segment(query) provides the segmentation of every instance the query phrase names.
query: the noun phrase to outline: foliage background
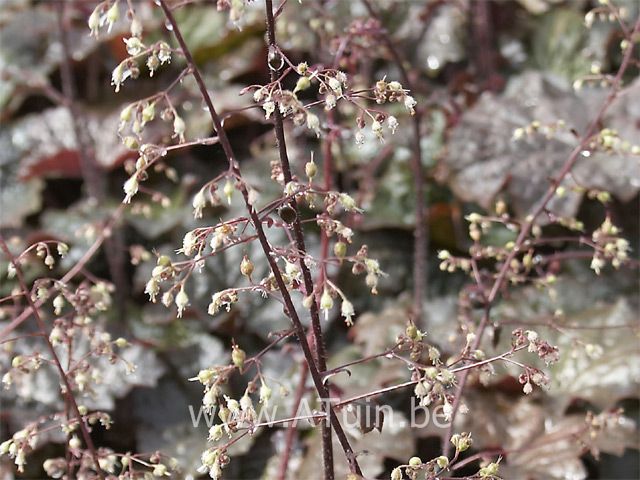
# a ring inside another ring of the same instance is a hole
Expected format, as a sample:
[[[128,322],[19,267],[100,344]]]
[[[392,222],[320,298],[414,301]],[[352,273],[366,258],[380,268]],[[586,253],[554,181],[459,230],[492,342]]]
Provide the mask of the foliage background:
[[[582,130],[605,93],[595,86],[574,91],[571,84],[598,63],[604,71],[615,71],[620,59],[616,24],[597,21],[591,29],[584,28],[584,14],[592,5],[587,1],[524,0],[504,2],[410,2],[382,0],[375,2],[395,43],[409,59],[419,88],[413,93],[425,107],[425,128],[421,140],[428,193],[430,262],[425,324],[430,340],[452,354],[459,293],[467,283],[464,277],[440,272],[435,256],[439,248],[462,253],[469,247],[464,214],[491,209],[497,197],[505,200],[514,214],[524,215],[547,188],[547,178],[560,167],[572,147],[572,134],[514,144],[512,131],[536,119],[544,123],[561,119]],[[149,179],[157,198],[137,202],[117,223],[112,238],[86,268],[91,275],[114,282],[113,304],[101,320],[114,335],[129,337],[134,345],[127,353],[139,367],[132,376],[112,367],[96,396],[82,400],[90,407],[111,410],[115,424],[109,431],[95,431],[97,444],[121,451],[164,451],[176,457],[187,474],[194,474],[206,442],[206,428],[193,429],[187,405],[200,405],[201,388],[186,380],[207,366],[227,362],[232,338],[251,353],[264,347],[269,332],[289,327],[277,306],[255,298],[213,318],[205,313],[211,293],[239,282],[238,263],[247,250],[230,250],[206,263],[205,274],[194,277],[189,311],[178,321],[174,312],[147,302],[143,289],[154,263],[151,252],[172,254],[187,230],[241,213],[240,203],[207,213],[201,221],[192,219],[191,197],[200,185],[225,167],[218,146],[198,146],[169,157],[166,170]],[[124,58],[125,23],[97,41],[87,35],[86,22],[92,2],[71,1],[73,21],[67,26],[73,53],[72,68],[83,118],[95,153],[97,176],[82,171],[69,111],[52,93],[61,89],[61,50],[56,1],[0,0],[0,227],[16,247],[52,237],[70,244],[70,255],[56,266],[56,274],[63,273],[79,259],[99,233],[99,226],[122,200],[123,164],[133,158],[116,137],[121,107],[168,85],[182,66],[179,59],[150,78],[145,75],[115,95],[109,84],[112,69]],[[639,472],[637,429],[640,371],[637,329],[555,331],[538,326],[550,343],[561,346],[562,360],[551,368],[552,389],[524,397],[515,372],[501,368],[486,389],[474,382],[467,399],[472,414],[461,417],[459,430],[473,431],[476,449],[543,444],[553,430],[581,422],[585,411],[625,406],[628,422],[603,442],[600,463],[571,441],[511,457],[501,474],[510,478],[635,478]],[[331,366],[382,350],[403,330],[410,301],[414,200],[409,145],[410,128],[403,127],[382,146],[372,138],[360,149],[348,137],[335,144],[336,183],[362,203],[367,214],[353,225],[357,243],[366,243],[387,274],[375,298],[343,271],[332,272],[355,304],[358,315],[355,326],[347,330],[336,311],[326,324]],[[250,2],[240,31],[209,2],[202,1],[181,10],[177,18],[222,112],[230,112],[225,124],[249,179],[268,198],[277,186],[269,181],[269,161],[276,158],[271,125],[257,109],[233,111],[252,104],[250,97],[237,95],[244,86],[266,81],[262,2]],[[585,260],[558,265],[561,277],[557,304],[530,286],[521,287],[497,307],[495,315],[522,326],[546,318],[559,307],[580,326],[638,324],[638,269],[607,270],[596,278]],[[345,31],[353,20],[368,18],[359,1],[304,2],[289,2],[278,25],[282,48],[295,60],[320,61],[317,45]],[[596,155],[580,160],[574,175],[587,187],[610,190],[614,198],[608,210],[636,251],[640,248],[638,198],[640,175],[638,157]],[[438,431],[430,429],[395,431],[388,428],[361,436],[355,449],[368,451],[361,462],[370,476],[386,476],[395,463],[405,462],[411,452],[427,459],[439,454]],[[2,441],[27,421],[59,407],[56,378],[41,370],[32,382],[2,392]],[[283,431],[273,428],[239,444],[227,478],[269,478],[283,443]],[[401,380],[407,373],[384,359],[353,369],[351,378],[335,378],[346,396]],[[609,111],[606,124],[631,141],[640,137],[640,80],[627,78],[635,90]],[[600,225],[606,211],[598,201],[571,193],[553,205],[555,211],[582,221],[588,232]],[[291,469],[301,478],[312,478],[319,458],[319,431],[302,427]],[[206,137],[212,131],[191,82],[183,82],[181,106],[191,138]],[[398,73],[381,46],[363,43],[361,73],[371,84],[384,75],[397,79]],[[294,392],[298,381],[298,351],[266,355],[265,370]],[[321,159],[318,140],[292,128],[288,132],[291,157],[299,174],[312,151]],[[167,29],[151,3],[138,2],[147,34],[159,38]],[[406,414],[411,391],[391,394],[385,401]],[[63,451],[55,436],[34,455],[45,458]],[[0,360],[4,371],[17,349],[31,349],[27,342],[4,348]],[[496,227],[487,241],[504,244],[514,234]],[[579,342],[602,345],[602,357],[591,358]],[[23,478],[41,478],[38,462],[31,461]],[[508,349],[508,334],[507,338],[485,347],[490,353]],[[1,463],[0,478],[13,478],[11,463]],[[46,273],[44,265],[27,270],[30,280]],[[631,17],[638,15],[638,2],[626,2]],[[153,135],[165,139],[171,132],[159,125]],[[481,10],[488,16],[485,25],[473,21]],[[566,232],[553,225],[544,232],[559,236]],[[314,232],[307,237],[313,251],[319,247]],[[3,280],[0,293],[7,296],[13,286]],[[559,241],[553,248],[560,252],[567,246]],[[267,269],[254,254],[257,269]],[[290,406],[290,396],[276,400]]]

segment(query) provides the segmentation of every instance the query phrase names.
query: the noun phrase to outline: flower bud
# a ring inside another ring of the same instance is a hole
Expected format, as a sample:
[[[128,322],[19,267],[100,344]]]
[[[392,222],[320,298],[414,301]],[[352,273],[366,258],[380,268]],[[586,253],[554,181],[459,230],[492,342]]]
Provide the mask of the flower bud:
[[[242,369],[246,358],[246,354],[244,350],[240,349],[237,345],[234,345],[232,349],[232,361],[235,366],[240,369]]]
[[[175,303],[178,309],[178,318],[181,318],[184,310],[189,303],[189,299],[188,296],[184,290],[184,287],[182,287],[176,296],[175,301]]]
[[[119,13],[118,0],[116,0],[112,6],[111,6],[107,12],[106,16],[106,20],[108,25],[108,32],[110,32],[112,28],[114,23],[119,19]]]
[[[132,175],[125,183],[123,187],[125,194],[125,198],[122,203],[130,203],[131,199],[138,191],[139,183],[138,185],[137,174]]]
[[[420,457],[415,456],[411,458],[410,459],[408,463],[408,464],[413,467],[418,467],[422,465],[422,461],[420,458]]]
[[[392,134],[395,134],[396,130],[399,125],[397,118],[393,116],[389,116],[387,120],[387,124],[389,129],[391,130]]]
[[[329,318],[328,317],[329,310],[332,308],[334,303],[332,298],[328,290],[328,289],[325,288],[321,297],[320,302],[320,307],[325,313],[325,319]]]
[[[88,20],[88,26],[90,30],[90,36],[93,36],[97,37],[99,32],[102,4],[99,4],[93,11],[90,16]]]
[[[154,466],[153,472],[153,476],[156,477],[160,477],[168,475],[167,467],[163,464],[158,464]]]
[[[245,255],[242,260],[240,266],[240,270],[242,275],[247,276],[245,277],[250,278],[254,270],[254,266],[250,259]]]
[[[186,127],[184,120],[179,116],[176,114],[173,121],[174,135],[179,137],[181,142],[184,142],[184,135]]]
[[[66,303],[63,295],[59,295],[54,298],[53,303],[54,310],[56,315],[60,315],[60,314]]]
[[[144,123],[148,122],[153,120],[155,116],[155,102],[150,102],[152,103],[149,103],[143,108],[142,113],[142,119]]]
[[[233,193],[235,189],[234,185],[233,184],[230,180],[227,180],[223,188],[223,192],[225,196],[227,199],[229,206],[231,203],[231,201]]]
[[[143,30],[142,24],[137,18],[133,18],[133,19],[130,26],[130,31],[132,36],[137,37],[141,37]]]
[[[311,160],[305,164],[305,173],[307,177],[311,180],[312,179],[316,176],[317,172],[317,166],[313,160],[314,159]]]
[[[302,91],[308,89],[311,85],[311,81],[309,77],[303,76],[301,76],[298,80],[295,87],[293,92],[296,93],[299,91]]]
[[[269,401],[272,395],[272,390],[269,386],[262,382],[261,387],[259,393],[259,399],[260,397],[259,403],[263,404],[267,404]]]
[[[55,260],[53,256],[49,254],[45,257],[44,264],[51,269],[52,269],[55,264]]]
[[[334,251],[335,256],[341,259],[345,257],[347,250],[347,244],[344,242],[340,241],[336,243],[335,243],[333,251]]]

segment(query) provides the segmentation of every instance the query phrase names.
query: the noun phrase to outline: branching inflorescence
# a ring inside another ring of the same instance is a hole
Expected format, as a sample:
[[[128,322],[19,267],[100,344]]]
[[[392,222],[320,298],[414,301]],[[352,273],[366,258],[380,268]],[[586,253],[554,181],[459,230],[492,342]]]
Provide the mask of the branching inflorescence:
[[[276,27],[286,1],[275,10],[271,0],[265,0],[268,83],[243,88],[273,127],[278,158],[270,163],[271,178],[280,193],[274,198],[262,199],[257,186],[248,181],[214,100],[174,13],[188,2],[155,1],[173,38],[147,43],[133,4],[126,2],[131,35],[124,40],[128,56],[112,71],[111,80],[116,92],[146,69],[150,77],[170,63],[182,69],[166,88],[123,107],[118,132],[123,144],[137,155],[137,161],[128,163],[123,204],[134,203],[145,192],[161,204],[167,199],[144,186],[153,174],[177,175],[166,163],[172,152],[196,145],[221,147],[225,168],[199,185],[192,201],[194,219],[203,219],[208,209],[241,200],[243,214],[187,231],[175,256],[160,253],[144,289],[151,302],[159,301],[182,318],[191,306],[190,281],[202,272],[207,260],[228,250],[257,244],[269,271],[260,275],[249,253],[236,265],[243,282],[212,293],[207,312],[214,317],[222,310],[230,311],[244,296],[257,295],[281,304],[291,329],[271,333],[271,343],[252,357],[233,341],[229,364],[205,366],[190,379],[203,385],[202,407],[209,412],[216,410],[219,421],[209,429],[209,447],[201,454],[201,471],[218,480],[229,462],[229,447],[262,428],[306,420],[322,428],[323,479],[334,479],[333,435],[337,438],[353,479],[364,475],[340,414],[363,400],[410,388],[421,407],[440,407],[449,426],[443,436],[442,454],[426,462],[415,456],[392,470],[391,479],[442,478],[479,459],[492,459],[479,468],[473,478],[498,478],[501,460],[509,451],[499,450],[461,457],[473,444],[471,432],[454,433],[455,416],[468,410],[463,398],[472,372],[482,378],[493,374],[498,363],[517,367],[523,394],[530,395],[536,387],[549,389],[549,374],[520,358],[528,354],[546,365],[556,362],[561,352],[533,330],[514,328],[509,349],[488,357],[482,342],[492,321],[492,310],[509,285],[534,284],[554,295],[555,274],[546,267],[550,261],[589,257],[596,275],[609,263],[616,268],[629,264],[629,244],[608,215],[590,235],[576,219],[557,217],[548,205],[565,191],[565,181],[584,152],[623,151],[638,154],[638,147],[624,142],[613,129],[600,128],[606,111],[622,93],[624,74],[633,62],[633,52],[640,30],[640,21],[628,28],[618,9],[606,1],[602,7],[621,24],[623,59],[616,75],[598,77],[610,92],[532,213],[522,220],[511,215],[507,203],[499,199],[492,213],[467,215],[471,245],[467,256],[441,250],[438,255],[442,271],[461,271],[470,279],[473,295],[467,289],[460,294],[459,352],[444,354],[436,339],[428,342],[422,304],[425,298],[427,235],[421,144],[422,120],[412,88],[416,82],[370,1],[363,2],[373,21],[362,28],[384,47],[400,72],[402,82],[381,78],[366,89],[336,65],[348,41],[340,45],[334,64],[293,62],[277,42]],[[34,255],[50,268],[69,250],[64,243],[41,241],[16,255],[2,236],[0,246],[9,261],[8,277],[18,279],[14,297],[25,304],[2,333],[3,343],[22,339],[6,337],[32,315],[38,330],[26,336],[43,341],[49,354],[16,355],[2,382],[8,387],[47,364],[59,372],[64,412],[28,425],[0,446],[1,453],[11,456],[20,470],[43,432],[61,427],[68,440],[67,457],[46,460],[44,467],[50,476],[68,478],[170,476],[178,469],[175,461],[160,454],[122,454],[94,446],[91,435],[92,425],[110,426],[109,414],[90,411],[77,400],[100,380],[96,359],[102,357],[130,372],[136,368],[119,353],[131,345],[123,338],[114,339],[92,320],[110,306],[113,286],[88,276],[75,287],[72,282],[109,233],[121,208],[75,267],[60,280],[40,277],[29,286],[22,268]],[[345,290],[329,273],[333,266],[350,265],[353,276],[363,276],[366,287],[374,296],[385,273],[366,245],[354,246],[353,218],[366,214],[348,193],[333,189],[332,144],[348,138],[361,146],[369,136],[382,143],[402,126],[396,103],[413,121],[411,145],[416,201],[414,297],[404,330],[386,350],[328,369],[323,321],[337,302],[347,327],[353,326],[356,311]],[[263,422],[257,410],[270,404],[275,381],[263,374],[263,356],[295,337],[303,355],[296,406],[302,401],[308,372],[314,386],[316,410],[310,414]],[[333,398],[332,376],[375,359],[403,364],[411,373],[405,381],[344,398]],[[183,82],[192,80],[214,130],[211,137],[191,139],[181,109]],[[300,129],[323,142],[322,173],[312,156],[298,172],[287,147],[288,129]],[[581,233],[563,240],[588,248],[562,257],[545,254],[540,248],[558,239],[544,237],[538,220],[545,215],[547,221]],[[121,0],[105,0],[95,8],[88,21],[91,35],[97,36],[120,21]],[[585,426],[569,434],[592,438],[621,412],[588,416]],[[514,131],[514,142],[539,133],[551,135],[565,124],[542,125],[538,121]],[[504,246],[483,243],[484,234],[498,224],[518,235]],[[145,128],[159,120],[169,125],[168,142],[146,142]],[[229,8],[231,22],[242,24],[244,1],[218,2],[220,8]],[[321,253],[317,258],[310,252],[310,223],[320,231]],[[279,476],[285,479],[294,431],[290,425]],[[242,379],[243,395],[233,399],[227,387],[233,376]],[[605,205],[612,199],[607,191],[591,189],[587,195]],[[339,125],[342,105],[350,112],[354,125]],[[75,350],[82,334],[90,341],[80,353]],[[42,310],[50,309],[55,319],[48,326]],[[472,308],[483,310],[476,325]]]

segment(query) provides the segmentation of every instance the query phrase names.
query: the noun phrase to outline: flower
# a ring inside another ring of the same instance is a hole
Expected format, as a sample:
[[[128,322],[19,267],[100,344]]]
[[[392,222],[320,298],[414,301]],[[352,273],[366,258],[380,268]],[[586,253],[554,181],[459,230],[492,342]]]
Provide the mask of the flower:
[[[139,186],[137,178],[137,174],[132,175],[124,184],[123,189],[125,193],[125,197],[122,203],[130,203],[131,199],[138,191],[138,186]]]
[[[328,289],[325,288],[321,297],[320,302],[320,307],[323,311],[324,309],[325,320],[329,319],[328,318],[329,311],[333,306],[334,303],[332,298],[328,290]]]
[[[339,79],[335,77],[331,77],[328,82],[329,86],[338,96],[342,96],[342,84]]]
[[[307,113],[306,119],[307,121],[307,127],[315,132],[317,137],[320,137],[320,124],[318,116],[312,113]]]
[[[114,24],[119,18],[119,13],[118,0],[116,0],[112,6],[108,10],[105,18],[108,26],[107,30],[109,34]]]
[[[197,247],[197,236],[195,231],[188,231],[183,238],[182,252],[187,256],[192,256],[195,251]]]
[[[336,107],[336,104],[337,100],[335,95],[330,93],[331,94],[326,95],[325,100],[325,110],[331,110]]]
[[[183,286],[181,288],[177,295],[176,294],[175,303],[178,309],[178,315],[177,313],[178,318],[181,318],[184,310],[189,303],[189,298],[185,291]]]
[[[184,135],[186,127],[184,120],[179,116],[176,113],[174,119],[173,123],[174,133],[174,137],[178,135],[180,142],[185,142],[185,137]]]
[[[311,81],[309,77],[303,76],[301,76],[298,80],[294,89],[293,93],[297,93],[298,91],[302,91],[308,89],[311,85]]]
[[[415,115],[415,107],[417,103],[413,97],[408,95],[406,95],[404,101],[404,105],[411,115]]]
[[[377,121],[374,121],[371,127],[373,132],[376,136],[381,142],[384,142],[383,129],[381,123]]]
[[[305,173],[310,180],[314,178],[317,173],[317,167],[313,159],[311,160],[305,164]]]
[[[344,298],[341,305],[341,315],[345,318],[345,322],[347,326],[353,326],[353,317],[355,313],[354,308],[351,302]]]
[[[272,114],[275,110],[275,104],[276,103],[271,100],[267,100],[267,101],[263,103],[263,108],[265,112],[265,119],[269,119]]]
[[[115,93],[119,92],[121,84],[128,78],[132,76],[132,70],[128,66],[128,58],[119,64],[112,72],[112,83],[115,87]]]
[[[391,130],[392,134],[395,134],[395,132],[399,124],[397,118],[393,116],[389,116],[387,120],[387,124],[389,129]]]
[[[206,199],[204,193],[204,189],[200,189],[193,198],[192,205],[194,209],[193,215],[194,213],[194,218],[199,219],[197,218],[202,218],[202,211],[206,204]]]
[[[90,36],[98,37],[100,24],[101,24],[100,13],[103,7],[100,3],[93,11],[89,17],[88,21],[88,25],[90,30]]]
[[[138,37],[133,36],[133,37],[123,39],[123,41],[126,45],[127,53],[130,55],[137,55],[144,49],[144,45]]]

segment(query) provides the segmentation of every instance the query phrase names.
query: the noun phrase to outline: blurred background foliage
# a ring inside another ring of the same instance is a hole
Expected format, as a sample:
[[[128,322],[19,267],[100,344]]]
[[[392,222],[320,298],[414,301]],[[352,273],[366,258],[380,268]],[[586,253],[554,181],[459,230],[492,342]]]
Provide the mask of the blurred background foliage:
[[[548,187],[547,178],[560,168],[576,141],[572,133],[513,144],[512,131],[535,120],[553,122],[561,119],[580,132],[606,93],[594,85],[575,91],[571,86],[597,63],[604,72],[614,72],[620,61],[616,23],[597,21],[591,29],[584,28],[584,15],[593,5],[588,0],[450,1],[380,1],[375,2],[394,42],[408,59],[424,121],[421,141],[428,193],[430,266],[425,326],[431,341],[450,354],[456,351],[457,300],[466,278],[441,272],[433,259],[440,248],[462,253],[469,247],[464,214],[491,207],[498,197],[506,201],[513,214],[524,215]],[[205,425],[193,429],[187,405],[200,405],[202,389],[186,380],[202,368],[227,362],[232,338],[251,354],[265,346],[269,333],[290,326],[277,305],[254,296],[213,318],[205,313],[210,294],[238,283],[241,256],[248,253],[259,270],[268,267],[250,247],[234,248],[206,261],[204,274],[193,276],[190,308],[181,320],[162,306],[148,303],[143,291],[157,252],[173,255],[187,230],[243,213],[239,203],[206,212],[202,220],[193,220],[191,198],[200,186],[225,167],[219,146],[197,146],[168,156],[165,169],[154,173],[147,183],[158,194],[137,200],[115,225],[113,237],[86,268],[91,275],[115,282],[115,302],[102,320],[110,331],[131,339],[134,346],[128,354],[139,369],[129,377],[115,368],[94,396],[82,400],[92,408],[108,408],[116,422],[109,431],[95,430],[97,444],[121,451],[164,451],[178,459],[186,475],[195,475],[207,436]],[[53,272],[61,276],[82,256],[122,200],[123,164],[133,158],[116,136],[121,107],[166,87],[184,66],[178,58],[150,78],[144,73],[116,96],[109,84],[112,69],[125,57],[126,22],[98,40],[88,36],[86,20],[94,5],[89,1],[69,1],[65,27],[71,48],[70,64],[77,89],[76,107],[86,130],[100,186],[82,168],[70,112],[60,95],[64,52],[60,42],[58,0],[0,0],[0,227],[16,248],[50,237],[69,243],[71,251]],[[582,419],[585,411],[625,406],[628,420],[602,442],[599,462],[574,442],[508,458],[504,478],[638,478],[637,429],[640,371],[637,329],[556,331],[538,326],[550,343],[561,346],[562,360],[552,368],[552,389],[524,397],[513,369],[501,368],[486,387],[474,381],[467,400],[473,415],[461,416],[458,430],[472,431],[477,449],[499,446],[513,448],[537,442]],[[411,129],[404,126],[382,146],[372,138],[360,149],[347,137],[334,143],[336,185],[359,200],[367,213],[354,227],[356,244],[366,243],[389,275],[381,281],[379,296],[371,298],[362,282],[338,270],[331,272],[354,303],[359,317],[349,331],[336,313],[325,324],[332,366],[385,349],[405,327],[411,282],[414,197],[409,145]],[[201,0],[180,10],[178,21],[208,84],[247,176],[265,199],[277,195],[278,186],[269,179],[269,161],[276,158],[271,124],[239,93],[245,86],[266,82],[263,6],[260,1],[248,3],[241,30],[228,23],[227,15],[216,11],[215,2]],[[596,278],[583,261],[560,265],[559,300],[554,302],[533,287],[522,287],[497,307],[496,316],[520,325],[539,322],[561,307],[566,314],[563,326],[618,325],[638,322],[637,270],[608,271]],[[359,1],[289,1],[277,26],[282,48],[296,61],[327,62],[326,53],[354,22],[369,17]],[[611,191],[610,213],[638,252],[640,170],[637,156],[594,155],[579,162],[574,174],[584,186]],[[355,450],[366,450],[361,463],[370,476],[387,476],[393,464],[406,461],[411,452],[427,459],[439,454],[437,429],[394,430],[388,426],[356,439]],[[2,440],[28,420],[60,407],[56,378],[42,369],[34,382],[2,392]],[[285,432],[272,428],[236,445],[227,478],[269,478],[276,470]],[[351,378],[335,377],[340,394],[348,396],[406,379],[406,369],[382,359],[353,368]],[[358,80],[368,86],[384,76],[394,80],[399,74],[382,46],[363,40],[352,44],[354,59],[359,48]],[[640,83],[631,69],[632,91],[608,113],[605,123],[631,142],[640,135]],[[320,432],[302,425],[291,465],[291,478],[314,478],[319,459]],[[292,348],[265,356],[264,372],[292,393],[298,385],[300,354]],[[191,80],[183,81],[179,102],[191,139],[211,135],[211,128]],[[571,192],[552,208],[564,216],[576,216],[588,230],[601,224],[605,211],[599,203]],[[311,152],[321,161],[320,142],[292,126],[287,133],[295,170],[300,173]],[[154,3],[139,0],[135,4],[149,39],[160,39],[169,33]],[[403,415],[408,415],[410,390],[383,399]],[[502,338],[484,346],[490,354],[508,349],[509,325]],[[55,434],[50,444],[41,446],[35,458],[64,450]],[[156,124],[148,134],[158,143],[172,134],[169,127]],[[487,241],[504,243],[512,232],[496,229]],[[23,478],[41,478],[38,462],[31,461]],[[588,356],[581,343],[601,345],[602,357]],[[274,395],[276,403],[290,411],[293,396]],[[626,1],[630,19],[638,15],[639,2]],[[44,266],[27,270],[30,280],[47,273]],[[0,479],[12,478],[10,464],[1,464]],[[319,250],[316,233],[309,229],[311,251]],[[4,351],[0,359],[4,369],[15,352]],[[7,296],[12,285],[3,281],[0,293]],[[556,226],[544,234],[563,235]],[[354,68],[346,55],[343,70]],[[14,346],[29,351],[29,342]]]

